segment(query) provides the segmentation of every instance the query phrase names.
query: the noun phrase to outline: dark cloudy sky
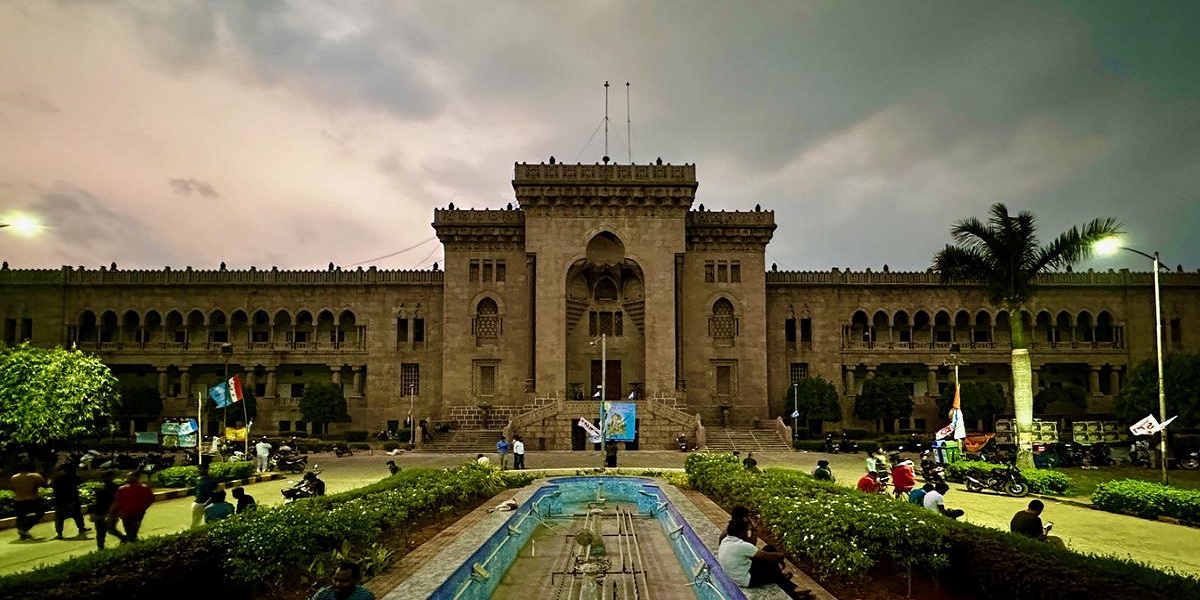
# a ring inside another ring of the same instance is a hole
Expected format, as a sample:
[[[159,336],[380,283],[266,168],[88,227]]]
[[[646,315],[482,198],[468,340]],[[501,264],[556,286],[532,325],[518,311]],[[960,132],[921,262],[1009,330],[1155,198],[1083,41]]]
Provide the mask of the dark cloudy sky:
[[[624,82],[632,82],[633,159],[697,163],[698,201],[711,209],[774,208],[779,226],[767,260],[785,269],[825,270],[831,267],[924,269],[957,218],[984,214],[994,201],[1035,212],[1047,237],[1094,216],[1114,216],[1126,224],[1128,243],[1195,270],[1200,260],[1200,2],[964,2],[474,2],[66,1],[10,0],[0,4],[0,216],[18,210],[35,213],[50,226],[44,236],[27,240],[0,229],[0,257],[19,267],[74,265],[237,267],[323,268],[329,260],[345,266],[407,248],[430,238],[433,207],[501,207],[511,200],[512,163],[522,161],[596,162],[603,153],[602,134],[587,142],[603,118],[603,81],[613,81],[610,155],[626,163]],[[383,268],[425,268],[442,257],[435,241],[374,263]],[[1083,268],[1146,267],[1130,256],[1090,260]]]

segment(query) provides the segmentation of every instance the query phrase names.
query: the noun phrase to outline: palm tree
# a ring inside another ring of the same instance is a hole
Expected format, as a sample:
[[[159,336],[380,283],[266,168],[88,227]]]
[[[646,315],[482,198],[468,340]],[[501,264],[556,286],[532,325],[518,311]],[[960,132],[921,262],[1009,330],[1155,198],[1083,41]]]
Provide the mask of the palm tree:
[[[1047,245],[1039,246],[1034,215],[1026,211],[1011,216],[1003,202],[991,206],[991,216],[986,223],[973,217],[957,222],[951,230],[955,242],[935,254],[933,264],[944,282],[983,284],[991,302],[1008,310],[1011,331],[1013,392],[1016,418],[1018,457],[1021,466],[1032,467],[1031,431],[1033,407],[1030,358],[1027,350],[1023,308],[1033,296],[1038,276],[1048,272],[1064,269],[1090,256],[1093,244],[1101,239],[1120,234],[1120,224],[1113,218],[1096,219],[1062,233]]]

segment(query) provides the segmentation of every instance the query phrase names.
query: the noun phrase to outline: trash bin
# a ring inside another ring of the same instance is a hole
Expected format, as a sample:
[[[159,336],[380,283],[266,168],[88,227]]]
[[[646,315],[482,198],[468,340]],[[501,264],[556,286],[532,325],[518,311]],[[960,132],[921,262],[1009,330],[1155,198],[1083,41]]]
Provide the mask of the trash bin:
[[[946,458],[944,462],[949,463],[957,462],[962,460],[962,456],[961,443],[957,441],[949,441],[945,443],[944,453]]]

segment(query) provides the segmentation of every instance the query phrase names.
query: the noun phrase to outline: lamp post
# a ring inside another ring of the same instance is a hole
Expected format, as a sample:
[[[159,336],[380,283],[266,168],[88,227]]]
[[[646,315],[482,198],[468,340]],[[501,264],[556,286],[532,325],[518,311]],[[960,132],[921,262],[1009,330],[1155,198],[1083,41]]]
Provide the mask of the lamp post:
[[[601,348],[601,381],[598,392],[600,403],[599,409],[601,438],[601,450],[602,460],[606,460],[606,429],[604,409],[604,403],[606,399],[606,393],[607,335],[603,332],[599,340]],[[591,346],[595,346],[597,342],[595,340],[589,343]]]
[[[415,391],[415,386],[411,382],[409,386],[410,408],[408,415],[408,421],[410,432],[410,437],[409,444],[415,444],[415,420],[414,413]]]
[[[792,430],[793,436],[793,440],[797,439],[798,425],[798,382],[794,380],[792,385],[793,389],[793,411],[792,415],[793,419],[793,426]]]
[[[1120,240],[1115,238],[1107,238],[1096,243],[1096,249],[1102,253],[1110,254],[1119,249],[1128,251],[1152,260],[1154,298],[1155,308],[1157,377],[1160,423],[1167,421],[1164,380],[1162,334],[1161,300],[1159,278],[1159,271],[1163,267],[1157,250],[1151,254],[1129,247],[1120,245]],[[1165,426],[1160,432],[1160,444],[1162,480],[1163,485],[1169,485],[1168,464],[1168,442]]]
[[[226,386],[226,390],[227,396],[231,391],[228,386],[228,378],[229,363],[234,351],[232,343],[222,343],[219,348],[224,360],[224,373],[222,381],[222,385]],[[227,404],[222,409],[222,414],[221,418],[222,424],[222,438],[225,438],[227,434]]]

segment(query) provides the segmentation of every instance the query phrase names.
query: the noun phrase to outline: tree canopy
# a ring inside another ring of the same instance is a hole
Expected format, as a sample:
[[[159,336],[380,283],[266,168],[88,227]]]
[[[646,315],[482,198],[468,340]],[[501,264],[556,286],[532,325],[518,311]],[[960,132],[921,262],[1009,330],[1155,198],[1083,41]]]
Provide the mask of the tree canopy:
[[[0,442],[34,445],[52,444],[95,435],[99,424],[108,420],[120,406],[119,385],[109,368],[96,357],[76,350],[37,348],[25,344],[15,347],[0,347]]]
[[[299,409],[304,419],[315,424],[320,424],[322,428],[329,423],[349,421],[348,407],[340,385],[330,382],[307,385],[299,403]]]
[[[806,424],[811,419],[818,419],[824,421],[840,421],[842,417],[838,393],[834,385],[821,377],[807,377],[798,380],[794,386],[788,386],[783,405],[783,414],[790,416],[794,410],[800,413],[798,418],[801,423]]]
[[[961,383],[960,389],[961,403],[964,418],[969,420],[978,419],[986,422],[992,420],[994,415],[1007,412],[1007,400],[1003,387],[994,382],[978,381],[966,381]],[[948,415],[953,401],[954,386],[947,386],[946,390],[937,400],[939,415]]]
[[[1178,419],[1169,428],[1194,427],[1200,425],[1200,353],[1176,352],[1164,356],[1163,368],[1167,418],[1178,415]],[[1139,363],[1133,371],[1118,396],[1115,407],[1116,413],[1131,423],[1151,413],[1160,419],[1159,410],[1156,360],[1152,358]]]
[[[864,381],[862,389],[855,401],[854,412],[857,418],[866,420],[885,421],[908,417],[912,414],[913,400],[905,381],[882,375],[878,375]]]

